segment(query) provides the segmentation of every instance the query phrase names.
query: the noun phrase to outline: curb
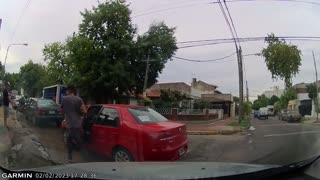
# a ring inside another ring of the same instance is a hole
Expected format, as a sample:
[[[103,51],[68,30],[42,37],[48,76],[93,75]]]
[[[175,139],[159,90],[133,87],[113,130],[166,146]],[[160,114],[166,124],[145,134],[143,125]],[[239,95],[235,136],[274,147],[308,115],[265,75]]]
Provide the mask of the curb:
[[[187,134],[190,135],[230,135],[240,132],[242,132],[242,130],[228,130],[224,131],[187,131]]]

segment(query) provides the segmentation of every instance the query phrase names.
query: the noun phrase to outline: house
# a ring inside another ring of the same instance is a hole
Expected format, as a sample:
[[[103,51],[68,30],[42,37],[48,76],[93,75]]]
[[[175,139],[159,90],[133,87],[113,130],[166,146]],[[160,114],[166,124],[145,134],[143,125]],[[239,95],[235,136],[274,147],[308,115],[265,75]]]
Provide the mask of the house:
[[[302,82],[294,85],[293,88],[295,91],[297,95],[297,99],[295,100],[291,100],[288,104],[288,109],[293,110],[299,111],[300,114],[308,116],[315,116],[315,111],[314,104],[310,98],[308,97],[307,86],[311,83],[306,83]],[[317,82],[319,85],[320,81]],[[320,95],[319,93],[318,97]]]
[[[201,99],[205,101],[209,102],[212,109],[224,109],[224,116],[234,116],[235,107],[233,102],[233,98],[231,94],[224,94],[217,90],[218,86],[206,83],[193,77],[191,84],[191,86],[183,82],[167,83],[158,83],[150,87],[146,92],[146,96],[153,100],[160,99],[161,94],[161,90],[168,89],[172,90],[176,90],[183,94],[186,94],[190,99],[187,106],[191,109],[193,109],[193,103],[197,100]]]
[[[205,101],[209,102],[214,109],[223,109],[224,111],[224,116],[233,117],[235,113],[235,108],[233,100],[233,96],[230,94],[222,94],[217,93],[213,94],[202,94],[201,100],[202,99]]]

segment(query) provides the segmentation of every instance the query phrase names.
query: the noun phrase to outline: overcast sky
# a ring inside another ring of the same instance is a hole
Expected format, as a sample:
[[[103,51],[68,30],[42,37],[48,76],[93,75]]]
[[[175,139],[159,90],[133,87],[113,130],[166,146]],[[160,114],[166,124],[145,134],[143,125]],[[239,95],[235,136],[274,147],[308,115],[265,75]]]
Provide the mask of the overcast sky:
[[[63,40],[77,30],[82,18],[80,14],[85,8],[90,9],[97,4],[98,0],[1,0],[0,17],[2,21],[2,26],[0,32],[0,61],[4,61],[6,47],[11,43],[28,43],[30,46],[13,46],[9,52],[6,69],[10,72],[18,72],[20,67],[30,59],[36,62],[43,63],[42,50],[45,44]],[[206,4],[216,0],[129,0],[132,11],[133,22],[138,25],[138,33],[145,33],[152,22],[163,21],[168,25],[176,28],[176,36],[178,42],[193,40],[224,38],[230,38],[231,35],[218,4]],[[320,23],[318,23],[320,15],[320,5],[300,3],[264,1],[262,2],[240,2],[228,3],[239,37],[249,37],[264,36],[272,32],[279,36],[320,36]],[[238,95],[238,70],[235,55],[220,63],[201,63],[189,62],[175,59],[167,63],[165,68],[159,78],[159,82],[183,82],[190,83],[193,77],[218,86],[219,91]],[[244,78],[248,80],[250,96],[255,96],[276,85],[283,87],[283,81],[273,81],[262,58],[255,56],[244,57],[245,73]],[[311,51],[314,50],[318,66],[320,63],[320,42],[309,42],[293,41],[289,43],[298,45],[302,53],[302,64],[299,75],[293,79],[293,83],[304,82],[310,82],[315,80],[314,69]],[[192,59],[206,60],[220,58],[231,54],[236,51],[233,43],[182,49],[177,51],[176,56]],[[267,45],[263,42],[247,42],[242,44],[243,55],[260,52],[262,48]]]

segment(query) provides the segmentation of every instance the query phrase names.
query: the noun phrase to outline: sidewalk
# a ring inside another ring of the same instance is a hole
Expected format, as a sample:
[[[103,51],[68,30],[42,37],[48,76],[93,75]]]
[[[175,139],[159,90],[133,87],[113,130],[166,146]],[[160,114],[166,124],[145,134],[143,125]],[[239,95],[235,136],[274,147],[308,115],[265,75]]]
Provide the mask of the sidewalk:
[[[189,135],[214,135],[218,134],[223,135],[228,135],[243,131],[238,127],[228,126],[228,122],[229,124],[232,120],[233,119],[229,118],[227,119],[222,120],[207,124],[187,124],[187,131]]]
[[[7,129],[4,125],[3,109],[1,106],[0,111],[0,151],[0,165],[3,167],[8,169],[9,168],[9,164],[8,160],[9,158],[12,145],[13,138],[13,134],[12,130],[15,126],[15,121],[10,118],[7,119],[7,123],[9,127],[9,129]]]

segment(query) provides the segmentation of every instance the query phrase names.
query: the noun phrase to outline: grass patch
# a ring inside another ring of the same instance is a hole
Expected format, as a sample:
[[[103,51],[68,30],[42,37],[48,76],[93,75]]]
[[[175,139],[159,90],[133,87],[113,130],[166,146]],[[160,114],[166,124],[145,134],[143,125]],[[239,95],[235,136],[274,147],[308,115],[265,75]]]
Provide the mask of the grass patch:
[[[233,127],[239,126],[245,128],[249,128],[251,125],[250,117],[248,116],[244,116],[246,117],[242,120],[240,124],[239,123],[237,119],[235,119],[235,120],[228,123],[227,125],[230,126],[235,126]]]

